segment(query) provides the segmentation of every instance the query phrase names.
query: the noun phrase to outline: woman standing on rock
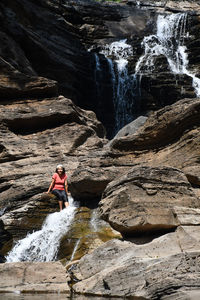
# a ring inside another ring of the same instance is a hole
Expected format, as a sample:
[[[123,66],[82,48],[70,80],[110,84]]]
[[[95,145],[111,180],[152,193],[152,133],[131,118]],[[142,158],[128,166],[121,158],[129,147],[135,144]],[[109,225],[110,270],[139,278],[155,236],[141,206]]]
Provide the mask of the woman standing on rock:
[[[59,164],[56,168],[56,172],[54,173],[52,177],[52,181],[47,192],[48,194],[52,189],[52,193],[58,198],[60,211],[61,211],[63,206],[63,201],[66,208],[70,204],[68,203],[68,199],[67,195],[68,193],[67,176],[65,172],[65,167],[64,169],[63,165]]]

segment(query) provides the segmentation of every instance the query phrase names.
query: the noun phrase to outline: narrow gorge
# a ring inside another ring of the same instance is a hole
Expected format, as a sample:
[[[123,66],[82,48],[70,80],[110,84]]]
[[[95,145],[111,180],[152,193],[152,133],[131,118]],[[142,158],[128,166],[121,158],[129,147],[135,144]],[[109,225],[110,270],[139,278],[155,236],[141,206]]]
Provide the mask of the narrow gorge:
[[[111,298],[130,299],[194,300],[200,298],[200,68],[200,2],[189,0],[146,0],[106,1],[84,0],[2,0],[0,4],[0,76],[0,270],[0,299],[12,300],[19,295],[25,300],[33,299],[37,300],[46,299],[61,300],[69,298],[82,300]],[[70,194],[70,206],[59,213],[56,197],[46,193],[56,166],[61,163],[66,167]]]

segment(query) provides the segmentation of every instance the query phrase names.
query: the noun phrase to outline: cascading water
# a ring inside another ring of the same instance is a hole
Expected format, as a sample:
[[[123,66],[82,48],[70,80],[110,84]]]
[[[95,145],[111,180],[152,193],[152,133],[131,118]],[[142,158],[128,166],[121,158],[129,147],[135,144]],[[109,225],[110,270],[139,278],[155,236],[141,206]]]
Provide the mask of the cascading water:
[[[192,78],[193,85],[196,95],[200,97],[200,79],[196,76],[194,72],[189,69],[189,62],[185,40],[189,37],[189,33],[186,32],[187,18],[187,13],[172,13],[174,14],[158,15],[156,26],[156,33],[145,37],[142,42],[142,46],[144,49],[144,54],[139,59],[135,67],[135,71],[133,74],[129,74],[128,69],[128,59],[134,54],[131,45],[127,44],[127,40],[118,41],[105,45],[100,52],[102,54],[107,58],[109,75],[112,88],[112,94],[115,113],[115,128],[113,134],[117,133],[121,128],[134,119],[138,115],[141,96],[140,83],[141,79],[144,74],[152,74],[156,68],[156,60],[158,56],[164,56],[168,63],[170,71],[175,74],[186,75]],[[95,53],[96,67],[96,74],[103,72],[99,58],[97,53]],[[97,83],[97,90],[101,92],[98,81]],[[138,6],[140,3],[138,0]]]
[[[188,33],[186,34],[187,13],[176,13],[178,14],[163,15],[159,15],[157,19],[157,31],[155,35],[151,35],[144,38],[142,44],[144,50],[144,54],[139,59],[136,65],[135,72],[137,74],[141,74],[150,72],[154,71],[155,67],[155,61],[157,57],[161,55],[165,56],[169,65],[171,71],[175,74],[185,74],[193,79],[193,86],[195,90],[197,96],[200,96],[200,79],[195,76],[188,68],[189,60],[188,62],[187,48],[184,44],[185,37],[188,37]]]
[[[81,241],[81,238],[79,238],[76,242],[71,256],[70,261],[72,261],[73,260],[78,249],[79,245]]]
[[[105,45],[103,49],[99,52],[107,57],[111,79],[113,92],[113,100],[115,111],[115,133],[125,125],[133,120],[133,116],[132,109],[134,104],[134,100],[136,96],[136,91],[133,87],[136,83],[136,77],[133,75],[129,75],[128,70],[128,58],[133,55],[133,51],[131,45],[127,44],[127,40],[120,40],[122,41],[117,41],[110,44]]]
[[[67,233],[74,218],[76,208],[73,203],[73,199],[69,196],[69,202],[70,204],[68,208],[64,209],[60,212],[56,212],[49,215],[47,217],[43,224],[42,229],[27,235],[26,237],[18,242],[10,252],[6,258],[6,262],[31,261],[38,261],[43,262],[48,261],[52,261],[56,259],[61,239],[63,235]]]

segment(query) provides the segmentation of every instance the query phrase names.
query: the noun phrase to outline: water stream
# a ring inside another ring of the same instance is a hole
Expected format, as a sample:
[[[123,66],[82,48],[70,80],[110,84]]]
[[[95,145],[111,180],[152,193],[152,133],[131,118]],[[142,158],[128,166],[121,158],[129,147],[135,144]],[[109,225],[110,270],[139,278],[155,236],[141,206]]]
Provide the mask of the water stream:
[[[178,14],[163,15],[159,15],[157,19],[156,29],[156,34],[147,36],[143,38],[142,45],[144,49],[144,53],[139,59],[136,65],[135,70],[136,74],[150,73],[155,70],[155,66],[156,58],[161,55],[165,56],[167,60],[171,72],[175,74],[186,75],[192,78],[193,82],[193,86],[195,90],[197,96],[200,96],[200,79],[196,77],[195,73],[189,70],[189,63],[187,51],[187,47],[185,45],[185,39],[189,37],[189,33],[186,32],[187,18],[187,13],[176,13]]]
[[[169,70],[174,74],[185,75],[189,76],[192,80],[192,84],[197,97],[200,96],[200,79],[196,76],[194,71],[190,70],[187,49],[185,42],[189,37],[189,33],[186,31],[187,25],[187,13],[171,13],[173,14],[162,15],[158,15],[156,23],[156,29],[154,34],[144,37],[141,45],[144,49],[144,53],[139,58],[135,66],[135,70],[131,75],[128,69],[128,62],[133,53],[132,46],[128,44],[126,39],[107,44],[103,46],[100,52],[107,59],[111,85],[115,117],[115,126],[113,134],[114,135],[123,127],[137,117],[141,98],[140,82],[143,75],[151,75],[156,69],[156,59],[160,56],[164,56],[169,66]],[[96,74],[103,72],[103,69],[97,53],[95,53],[96,67]],[[101,91],[97,80],[97,89],[100,97]]]
[[[128,58],[133,55],[133,51],[132,46],[128,44],[126,39],[118,41],[116,41],[110,44],[104,46],[100,53],[104,55],[107,59],[110,73],[113,95],[113,101],[115,112],[115,130],[114,134],[118,132],[125,125],[133,120],[132,108],[134,104],[135,94],[136,90],[133,88],[136,83],[137,78],[133,75],[129,75],[128,68]]]
[[[26,237],[18,242],[14,247],[8,254],[6,258],[6,262],[31,261],[41,261],[39,262],[53,261],[56,259],[61,239],[67,232],[70,228],[72,222],[74,218],[76,207],[74,206],[73,199],[69,196],[69,202],[70,204],[68,208],[64,209],[60,212],[56,212],[48,215],[43,224],[41,230],[32,233],[28,233]]]

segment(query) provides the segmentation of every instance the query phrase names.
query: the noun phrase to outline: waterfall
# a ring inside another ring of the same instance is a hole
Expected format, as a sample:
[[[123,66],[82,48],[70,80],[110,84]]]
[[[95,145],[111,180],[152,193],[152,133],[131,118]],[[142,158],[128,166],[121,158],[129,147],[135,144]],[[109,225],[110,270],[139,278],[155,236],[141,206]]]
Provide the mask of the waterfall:
[[[99,225],[98,223],[99,219],[98,212],[97,214],[97,209],[94,209],[92,212],[92,213],[90,221],[90,225],[91,229],[93,232],[97,232],[99,227],[98,225]]]
[[[60,212],[56,212],[48,215],[44,222],[41,230],[32,233],[27,235],[24,239],[20,240],[8,254],[6,258],[6,262],[31,261],[39,261],[43,262],[48,261],[52,261],[56,259],[60,243],[61,238],[67,233],[74,218],[76,208],[73,203],[73,199],[69,196],[69,206]]]
[[[193,86],[195,90],[197,96],[200,96],[200,79],[196,77],[194,73],[190,71],[188,66],[189,62],[188,59],[187,48],[184,44],[185,38],[189,37],[186,33],[187,13],[176,13],[178,14],[163,15],[159,15],[157,19],[157,29],[156,34],[145,37],[142,42],[142,46],[144,49],[144,53],[139,59],[136,65],[135,69],[135,73],[138,74],[149,73],[154,71],[156,58],[160,55],[162,55],[166,57],[170,70],[175,74],[184,74],[192,78],[193,82]]]
[[[74,259],[76,251],[78,250],[79,245],[81,241],[81,238],[79,238],[76,242],[71,256],[70,261],[72,261]]]
[[[110,73],[112,85],[113,93],[113,100],[115,111],[115,133],[119,131],[125,125],[133,120],[133,115],[132,111],[133,109],[134,99],[136,95],[134,87],[136,82],[136,77],[132,75],[129,75],[128,70],[128,58],[133,55],[133,51],[131,45],[127,44],[127,40],[120,40],[104,46],[100,53],[105,55],[107,57]]]

